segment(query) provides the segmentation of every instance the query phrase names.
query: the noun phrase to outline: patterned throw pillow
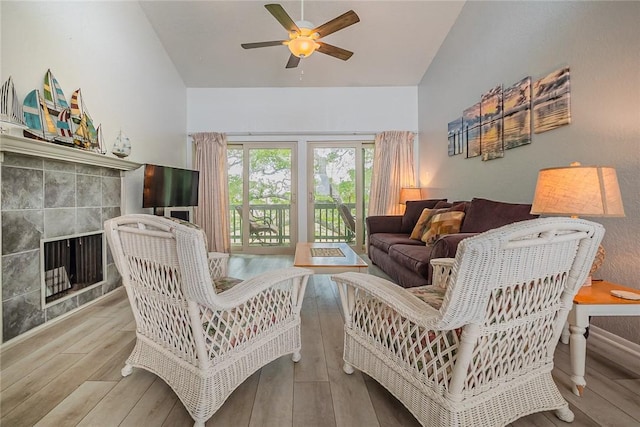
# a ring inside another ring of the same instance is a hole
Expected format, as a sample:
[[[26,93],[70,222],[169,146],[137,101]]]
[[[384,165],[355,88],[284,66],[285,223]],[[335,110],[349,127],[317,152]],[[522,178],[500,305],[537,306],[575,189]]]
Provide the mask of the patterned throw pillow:
[[[466,202],[462,202],[452,205],[445,202],[438,202],[435,208],[425,208],[419,218],[410,236],[411,239],[417,240],[421,240],[424,233],[430,228],[432,220],[436,214],[439,214],[452,211],[456,211],[465,212]]]
[[[439,213],[433,216],[429,227],[422,236],[421,240],[428,244],[433,244],[441,235],[457,233],[460,231],[461,226],[465,213],[457,211],[449,211],[451,212]]]
[[[407,291],[419,298],[426,303],[438,311],[441,308],[444,298],[446,290],[442,288],[431,286],[422,286],[420,287],[408,288]]]
[[[430,224],[430,221],[436,210],[434,209],[424,208],[409,238],[416,240],[420,240],[426,228],[428,228]]]
[[[428,208],[432,209],[439,201],[447,199],[428,199],[430,200],[407,201],[405,207],[405,212],[401,220],[401,233],[405,233],[409,234],[415,225],[423,209]]]
[[[242,280],[236,278],[228,277],[222,277],[214,280],[214,287],[217,294],[221,293],[232,288],[236,285],[242,282]]]

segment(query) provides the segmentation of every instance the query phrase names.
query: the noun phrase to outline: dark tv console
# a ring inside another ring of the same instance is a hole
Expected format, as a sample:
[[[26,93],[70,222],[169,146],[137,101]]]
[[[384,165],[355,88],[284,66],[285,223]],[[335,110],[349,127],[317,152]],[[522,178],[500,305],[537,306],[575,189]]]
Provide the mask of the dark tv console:
[[[193,222],[193,207],[158,207],[154,209],[154,214],[160,216],[171,217],[175,218],[189,222]]]

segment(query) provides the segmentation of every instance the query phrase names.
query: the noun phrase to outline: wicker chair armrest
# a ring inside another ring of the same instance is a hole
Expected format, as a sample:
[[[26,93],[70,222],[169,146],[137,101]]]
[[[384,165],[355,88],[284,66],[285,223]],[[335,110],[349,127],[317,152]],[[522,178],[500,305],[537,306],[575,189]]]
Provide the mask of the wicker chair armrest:
[[[429,261],[433,267],[432,285],[445,289],[447,288],[448,283],[452,270],[455,259],[453,258],[436,258]]]
[[[354,308],[354,303],[353,298],[350,294],[348,287],[350,287],[361,290],[370,294],[399,314],[414,323],[427,328],[432,329],[434,324],[438,321],[440,315],[439,311],[430,306],[404,289],[385,279],[378,277],[361,273],[349,272],[339,274],[332,276],[333,280],[338,284],[346,320],[347,322],[350,318],[351,312]]]
[[[290,267],[288,268],[275,270],[263,273],[242,282],[236,285],[232,288],[218,295],[219,307],[208,307],[213,310],[229,310],[241,305],[258,296],[268,289],[277,286],[281,286],[288,281],[292,284],[283,286],[285,288],[294,287],[294,298],[297,305],[301,304],[304,293],[305,286],[309,276],[313,274],[312,270],[296,267]]]
[[[208,252],[208,260],[209,270],[211,277],[212,281],[220,278],[228,276],[228,263],[229,255],[228,253],[214,252]]]
[[[402,372],[402,376],[411,375],[415,384],[426,385],[442,396],[448,389],[456,359],[453,355],[457,354],[462,330],[444,330],[434,327],[440,318],[439,312],[404,289],[384,279],[357,273],[343,273],[333,277],[339,286],[343,308],[345,312],[345,340],[364,341],[381,356],[382,360],[392,361],[392,365],[386,365],[384,369]],[[348,348],[345,344],[345,355]]]
[[[272,331],[280,325],[290,325],[300,321],[299,317],[307,281],[312,271],[295,267],[268,272],[240,283],[219,295],[218,303],[215,307],[205,303],[199,303],[196,327],[196,340],[202,343],[200,358],[204,367],[208,369],[208,361],[221,360],[232,353],[241,352],[253,343],[261,340],[262,334]]]

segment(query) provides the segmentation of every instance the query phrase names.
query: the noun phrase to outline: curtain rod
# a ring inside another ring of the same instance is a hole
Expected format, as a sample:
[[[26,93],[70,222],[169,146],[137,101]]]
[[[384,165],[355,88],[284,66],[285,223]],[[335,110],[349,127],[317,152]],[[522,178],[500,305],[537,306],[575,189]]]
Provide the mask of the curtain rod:
[[[327,131],[311,132],[307,131],[299,132],[292,132],[288,131],[286,132],[222,132],[229,136],[328,136],[355,135],[353,136],[362,135],[375,135],[382,131],[348,131],[344,132],[336,131]],[[188,136],[192,138],[195,133],[189,133]],[[418,131],[410,131],[415,135],[417,135]]]

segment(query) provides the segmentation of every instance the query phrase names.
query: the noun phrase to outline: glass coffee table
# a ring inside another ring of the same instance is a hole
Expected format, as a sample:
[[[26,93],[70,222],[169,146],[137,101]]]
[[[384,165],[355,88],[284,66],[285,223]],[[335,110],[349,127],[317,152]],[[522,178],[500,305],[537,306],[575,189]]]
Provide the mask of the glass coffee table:
[[[315,274],[334,274],[353,271],[366,273],[368,270],[368,264],[358,256],[348,244],[344,243],[317,243],[301,242],[296,245],[294,261],[294,266],[307,268],[313,270]]]

